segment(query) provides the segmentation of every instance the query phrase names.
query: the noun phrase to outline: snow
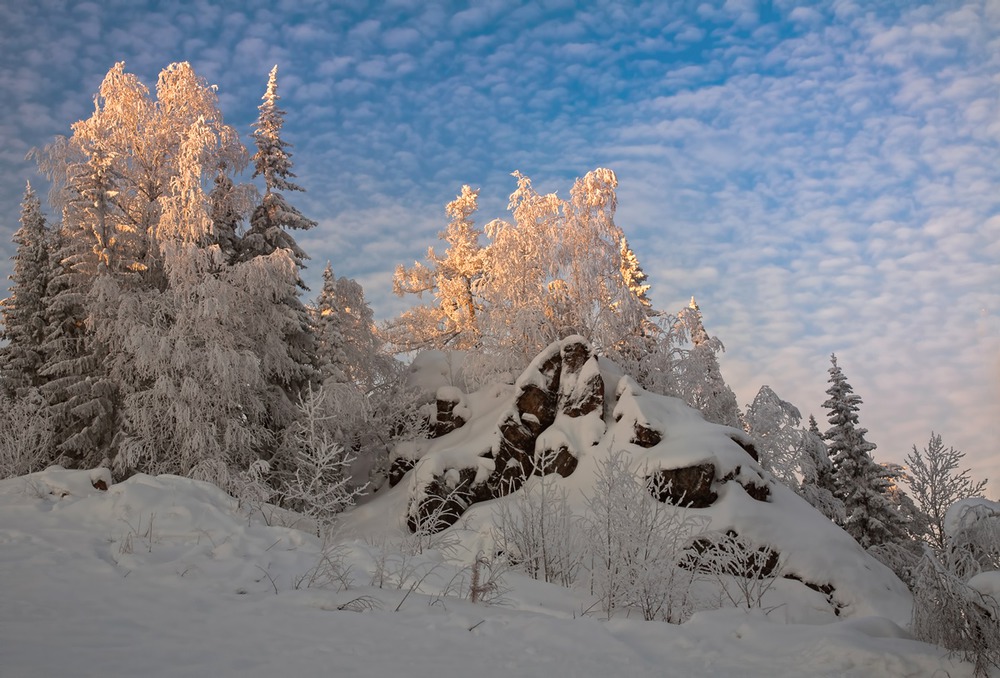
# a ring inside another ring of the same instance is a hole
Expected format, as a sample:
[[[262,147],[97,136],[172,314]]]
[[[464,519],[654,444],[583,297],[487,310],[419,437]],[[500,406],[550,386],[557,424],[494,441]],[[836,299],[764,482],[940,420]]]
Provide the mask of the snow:
[[[370,586],[379,538],[348,539],[342,544],[353,582],[350,589],[306,588],[300,579],[318,563],[323,546],[314,536],[292,528],[262,524],[259,511],[251,518],[232,499],[210,484],[172,476],[136,476],[103,492],[93,487],[93,472],[53,470],[0,482],[0,577],[4,583],[0,611],[0,672],[6,678],[58,675],[115,677],[324,675],[431,678],[539,676],[559,677],[656,676],[972,676],[972,666],[948,659],[943,650],[911,640],[902,628],[883,618],[862,617],[820,625],[787,625],[777,616],[726,609],[700,613],[682,626],[620,618],[606,622],[582,613],[583,602],[575,592],[508,574],[507,606],[487,606],[440,594],[452,567],[438,553],[410,556],[410,568],[434,570],[419,589]],[[376,609],[353,611],[349,603],[367,596]],[[381,506],[402,492],[380,492]],[[371,513],[376,501],[355,511]]]
[[[981,520],[1000,520],[1000,502],[978,497],[962,499],[954,504],[946,511],[944,522],[944,531],[947,536],[954,537],[960,532],[969,528],[975,523]]]
[[[986,571],[978,574],[971,578],[967,583],[969,587],[979,592],[985,598],[984,602],[992,607],[994,616],[1000,608],[1000,571]]]
[[[784,581],[767,595],[767,604],[781,609],[782,620],[798,623],[826,623],[841,618],[881,616],[903,627],[911,621],[912,596],[895,574],[864,551],[854,539],[786,487],[772,478],[734,441],[745,438],[741,431],[706,421],[702,415],[679,400],[646,392],[632,378],[608,371],[604,381],[619,377],[614,389],[606,390],[610,424],[606,426],[600,409],[581,417],[568,417],[559,412],[553,424],[542,432],[536,443],[536,454],[565,447],[578,459],[578,466],[568,478],[550,478],[556,490],[565,490],[573,515],[582,515],[600,465],[614,451],[625,451],[636,473],[646,475],[657,469],[676,469],[708,462],[715,466],[717,500],[709,508],[685,510],[705,520],[712,532],[734,531],[757,547],[766,547],[780,554],[781,573],[797,579]],[[484,482],[496,465],[487,455],[497,440],[497,423],[514,408],[515,389],[528,383],[544,387],[547,379],[538,368],[570,340],[557,342],[541,353],[512,387],[485,389],[461,396],[472,414],[465,425],[435,440],[420,442],[419,453],[405,445],[396,455],[420,459],[409,476],[394,489],[382,492],[345,519],[343,529],[360,537],[373,530],[384,535],[398,528],[397,506],[408,504],[398,493],[408,494],[410,507],[436,476],[457,485],[458,469],[475,469],[475,483]],[[461,516],[470,541],[492,532],[498,500],[473,506]],[[631,443],[637,424],[660,432],[662,440],[648,449]],[[754,500],[745,490],[749,485],[768,489],[767,501]],[[809,586],[834,589],[828,599]],[[439,367],[449,361],[439,357],[432,362]],[[597,361],[589,361],[586,369],[596,368]],[[563,385],[571,392],[576,383],[567,383]],[[469,540],[465,548],[476,551]]]

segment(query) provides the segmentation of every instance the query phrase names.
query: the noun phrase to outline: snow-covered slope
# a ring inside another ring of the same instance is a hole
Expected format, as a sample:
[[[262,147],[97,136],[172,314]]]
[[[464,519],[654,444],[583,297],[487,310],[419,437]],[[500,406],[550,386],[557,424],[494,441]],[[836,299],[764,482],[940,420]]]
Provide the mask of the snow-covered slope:
[[[779,614],[725,609],[702,613],[680,626],[621,618],[605,621],[580,612],[587,603],[578,593],[508,574],[506,605],[489,607],[460,598],[453,565],[432,549],[417,555],[399,534],[385,539],[373,533],[331,549],[306,532],[262,523],[261,515],[289,520],[295,517],[247,510],[212,485],[171,476],[137,476],[114,486],[104,472],[53,470],[0,482],[0,673],[4,678],[165,676],[321,676],[437,678],[509,678],[513,677],[702,676],[972,676],[971,666],[950,661],[942,650],[908,639],[905,632],[886,618],[858,617],[822,625],[787,625]],[[384,493],[357,513],[370,515],[373,507],[394,508],[402,490]],[[341,576],[324,580],[329,562],[336,562]]]
[[[403,445],[395,460],[398,484],[346,517],[345,529],[357,534],[398,530],[405,519],[411,527],[436,510],[452,514],[448,525],[462,517],[462,530],[451,530],[473,541],[487,539],[501,503],[515,500],[525,476],[547,466],[555,489],[565,490],[574,515],[582,515],[602,465],[613,453],[623,453],[636,474],[658,482],[661,498],[674,510],[706,520],[710,532],[737,534],[752,546],[775,554],[782,581],[768,601],[790,620],[827,621],[835,617],[884,616],[903,626],[909,622],[912,600],[907,588],[890,570],[866,553],[852,538],[788,488],[763,471],[753,456],[749,438],[742,431],[706,422],[700,414],[677,399],[648,393],[613,365],[597,359],[581,337],[571,337],[544,350],[511,386],[493,386],[467,395],[455,387],[459,361],[438,353],[415,363],[412,381],[437,395],[437,412],[447,411],[450,425],[436,438]]]

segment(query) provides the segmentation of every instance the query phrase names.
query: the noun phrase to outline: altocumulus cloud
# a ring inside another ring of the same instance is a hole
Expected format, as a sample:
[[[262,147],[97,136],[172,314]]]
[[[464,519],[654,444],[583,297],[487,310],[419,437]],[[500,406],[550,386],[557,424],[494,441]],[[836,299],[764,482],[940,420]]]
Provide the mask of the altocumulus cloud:
[[[574,178],[599,165],[615,168],[621,181],[619,218],[652,281],[655,304],[673,311],[697,295],[710,330],[728,345],[722,367],[744,404],[764,382],[822,422],[829,354],[834,351],[865,404],[860,414],[881,459],[900,461],[913,443],[923,446],[932,428],[968,454],[969,463],[999,484],[1000,390],[1000,114],[1000,2],[981,0],[900,10],[841,0],[800,7],[783,0],[767,6],[745,0],[683,5],[648,1],[577,10],[572,2],[478,3],[439,2],[339,3],[332,10],[317,2],[74,3],[45,0],[8,6],[0,85],[7,106],[1,120],[0,226],[7,255],[25,179],[40,183],[24,155],[85,117],[104,72],[120,59],[150,87],[168,62],[186,60],[218,87],[226,120],[249,134],[269,68],[277,62],[296,172],[307,193],[294,198],[322,226],[301,239],[313,257],[306,279],[315,289],[326,259],[339,274],[358,278],[379,317],[391,316],[406,303],[390,296],[393,266],[421,258],[445,222],[443,207],[466,182],[481,188],[481,223],[503,214],[514,168],[531,176],[540,190],[567,193]]]

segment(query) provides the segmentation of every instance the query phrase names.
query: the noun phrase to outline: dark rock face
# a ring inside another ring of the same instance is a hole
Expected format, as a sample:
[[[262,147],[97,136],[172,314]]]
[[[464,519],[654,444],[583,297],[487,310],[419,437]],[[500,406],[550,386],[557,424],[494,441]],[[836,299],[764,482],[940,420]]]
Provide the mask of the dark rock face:
[[[559,410],[567,416],[572,417],[584,416],[603,407],[605,398],[603,380],[597,370],[580,385],[577,378],[572,380],[575,386],[570,392],[561,391],[559,395]],[[561,349],[562,369],[564,375],[580,375],[585,365],[591,360],[597,360],[592,355],[588,345],[580,341],[566,343]],[[570,381],[564,378],[563,382]]]
[[[491,499],[485,484],[474,485],[476,473],[475,469],[465,468],[457,471],[459,480],[453,486],[448,480],[449,471],[434,477],[424,490],[423,496],[415,510],[411,510],[407,520],[407,525],[412,532],[436,533],[456,523],[462,514],[471,504]]]
[[[712,505],[719,496],[712,488],[716,471],[714,464],[706,462],[692,466],[675,469],[661,469],[646,477],[647,487],[651,495],[659,501],[690,508],[706,508]]]
[[[560,446],[559,450],[550,451],[539,460],[535,471],[540,475],[547,475],[551,473],[557,473],[563,477],[568,477],[576,469],[578,462],[577,458],[564,446]]]
[[[662,441],[662,433],[654,429],[645,426],[635,421],[634,428],[634,432],[632,437],[629,442],[644,448],[651,448],[658,444]]]
[[[494,496],[503,496],[519,489],[525,479],[534,474],[558,473],[566,478],[576,468],[577,460],[572,451],[565,447],[544,452],[541,459],[537,459],[535,449],[538,438],[544,430],[551,426],[559,413],[572,417],[580,417],[604,407],[604,383],[597,371],[581,385],[575,378],[589,361],[596,360],[587,344],[581,341],[572,341],[560,346],[552,346],[537,366],[539,378],[522,385],[515,396],[514,411],[510,412],[499,425],[500,439],[493,452],[495,470],[487,483]],[[560,390],[567,384],[576,384],[575,388],[569,394]]]
[[[757,501],[765,502],[769,500],[770,494],[770,489],[763,481],[759,484],[745,479],[740,478],[741,472],[741,467],[737,466],[732,472],[723,477],[722,482],[724,483],[734,480],[742,486],[749,496]]]
[[[577,467],[576,451],[563,444],[554,450],[536,450],[539,436],[554,423],[559,414],[576,419],[604,408],[604,384],[596,365],[596,359],[586,341],[569,340],[549,346],[525,373],[514,396],[514,406],[498,424],[498,439],[488,456],[494,460],[494,470],[485,483],[474,486],[475,469],[460,469],[461,482],[457,488],[448,488],[442,478],[436,478],[426,487],[418,505],[410,510],[409,529],[443,529],[452,524],[471,503],[504,496],[519,489],[528,477],[553,473],[568,477]],[[454,416],[456,403],[439,399],[437,403],[437,421],[432,429],[435,436],[447,434],[465,422]],[[390,485],[395,485],[414,464],[397,458],[390,469]],[[581,378],[584,368],[593,362],[594,367],[586,378]]]
[[[107,491],[108,487],[106,483],[103,479],[98,478],[98,479],[92,482],[92,486],[96,489],[100,491]]]
[[[525,427],[511,417],[500,424],[500,440],[494,451],[495,470],[490,476],[487,483],[494,497],[504,496],[519,489],[525,480],[535,472],[533,454],[534,443],[537,436],[531,436]]]
[[[746,440],[742,440],[737,437],[731,436],[731,439],[745,451],[755,461],[759,462],[759,455],[753,444]]]
[[[436,401],[436,413],[433,421],[430,427],[431,437],[436,438],[440,437],[460,427],[467,422],[464,418],[455,413],[455,410],[461,401],[457,399],[440,398],[440,394]]]
[[[398,457],[391,462],[388,474],[388,480],[390,487],[396,486],[402,479],[415,465],[415,461],[407,458]]]

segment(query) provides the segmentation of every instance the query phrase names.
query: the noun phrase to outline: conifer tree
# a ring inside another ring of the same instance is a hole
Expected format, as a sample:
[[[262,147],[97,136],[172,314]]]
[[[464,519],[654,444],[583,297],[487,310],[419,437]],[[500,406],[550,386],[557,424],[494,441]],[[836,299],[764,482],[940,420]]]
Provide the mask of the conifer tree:
[[[735,395],[722,376],[717,354],[725,349],[718,337],[711,337],[705,329],[700,309],[693,296],[690,304],[677,315],[677,332],[690,340],[691,348],[682,354],[676,365],[677,378],[676,385],[676,395],[701,412],[708,421],[742,429],[739,409]]]
[[[836,488],[832,464],[827,447],[814,416],[810,415],[807,429],[802,432],[800,457],[802,478],[798,493],[812,505],[833,521],[842,524],[845,518],[844,503],[836,497]]]
[[[305,287],[300,272],[308,256],[295,241],[289,229],[307,230],[317,223],[305,217],[287,201],[281,191],[303,191],[290,180],[294,177],[289,146],[281,137],[285,112],[278,107],[277,70],[276,66],[271,70],[253,133],[256,151],[252,159],[255,177],[264,177],[264,194],[252,213],[248,230],[242,236],[239,246],[239,265],[232,268],[233,282],[245,290],[248,311],[255,315],[258,322],[249,333],[257,350],[264,378],[270,387],[265,409],[270,419],[269,427],[278,441],[297,416],[297,404],[320,379],[312,319],[300,296]]]
[[[290,180],[296,176],[292,172],[291,154],[288,150],[290,145],[280,137],[286,112],[278,107],[277,78],[278,67],[274,66],[270,73],[266,89],[252,136],[257,150],[252,159],[254,167],[253,177],[264,177],[265,191],[260,203],[253,211],[248,232],[243,236],[241,245],[243,259],[259,256],[267,256],[277,249],[285,249],[291,252],[297,265],[301,267],[308,256],[297,244],[288,229],[308,230],[316,226],[316,222],[307,218],[286,200],[281,191],[304,191]]]
[[[832,462],[837,497],[844,502],[845,510],[844,528],[865,548],[902,541],[906,538],[903,521],[887,495],[892,485],[890,472],[875,462],[871,454],[876,446],[865,439],[867,430],[859,426],[859,411],[862,400],[854,391],[837,363],[836,355],[831,355],[829,387],[826,392],[830,397],[822,406],[828,410],[828,420],[831,425],[824,435]]]
[[[8,343],[0,349],[0,378],[4,392],[10,397],[23,395],[26,389],[39,386],[42,382],[41,371],[45,362],[43,348],[46,327],[45,312],[47,300],[47,288],[50,276],[50,234],[41,207],[40,201],[29,183],[26,188],[21,207],[20,227],[12,238],[17,247],[11,279],[10,296],[0,302],[0,313],[3,319],[3,337]]]
[[[336,383],[347,382],[349,367],[346,353],[344,349],[345,339],[343,309],[338,306],[337,281],[334,276],[331,264],[328,261],[323,273],[323,284],[314,307],[314,321],[316,329],[316,340],[318,360],[322,377],[324,382],[330,380]]]

